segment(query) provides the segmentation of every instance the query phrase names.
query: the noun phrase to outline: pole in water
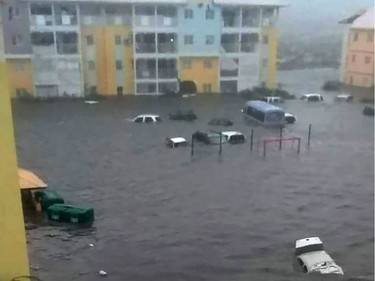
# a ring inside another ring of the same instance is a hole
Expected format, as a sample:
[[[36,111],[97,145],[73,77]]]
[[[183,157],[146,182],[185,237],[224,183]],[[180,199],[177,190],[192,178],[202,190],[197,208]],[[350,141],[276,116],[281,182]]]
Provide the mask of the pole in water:
[[[193,156],[194,152],[194,137],[192,134],[191,141],[191,156]]]
[[[310,147],[311,132],[312,124],[309,124],[308,137],[308,147]]]
[[[220,147],[219,154],[223,153],[222,152],[222,134],[220,131]]]
[[[283,129],[281,125],[280,128],[280,134],[279,138],[280,136],[279,143],[279,150],[283,149],[282,148],[282,131]]]
[[[266,155],[266,141],[263,141],[263,157],[267,156]]]
[[[250,145],[250,149],[252,152],[253,148],[253,137],[254,131],[252,128],[251,130]]]
[[[302,139],[298,138],[298,148],[297,152],[299,155],[300,152],[300,148],[301,140]]]

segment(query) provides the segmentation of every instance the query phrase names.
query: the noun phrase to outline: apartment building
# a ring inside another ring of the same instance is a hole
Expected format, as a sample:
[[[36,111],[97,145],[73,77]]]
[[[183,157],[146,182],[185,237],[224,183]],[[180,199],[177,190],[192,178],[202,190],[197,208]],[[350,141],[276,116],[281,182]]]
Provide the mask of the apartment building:
[[[177,90],[181,81],[192,81],[196,84],[198,92],[227,92],[232,93],[263,84],[271,88],[276,87],[276,68],[278,35],[276,27],[280,8],[284,6],[279,0],[121,0],[112,1],[102,0],[51,1],[44,0],[3,0],[0,4],[4,42],[4,53],[11,91],[13,96],[28,94],[40,97],[63,96],[81,96],[93,93],[105,95],[145,94],[154,95]]]
[[[341,21],[340,23],[347,24],[349,25],[344,35],[342,51],[341,74],[341,81],[348,85],[366,88],[374,87],[374,8],[370,8],[370,9],[362,11],[348,18]]]

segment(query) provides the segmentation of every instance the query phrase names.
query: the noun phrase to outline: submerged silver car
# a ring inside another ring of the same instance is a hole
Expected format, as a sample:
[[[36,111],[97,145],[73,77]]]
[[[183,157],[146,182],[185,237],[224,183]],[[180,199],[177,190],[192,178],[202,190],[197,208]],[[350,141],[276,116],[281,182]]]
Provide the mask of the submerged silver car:
[[[344,275],[342,268],[336,264],[334,260],[325,252],[323,248],[323,244],[319,237],[310,237],[308,238],[300,239],[296,241],[295,252],[295,261],[294,266],[297,271],[301,271],[305,273],[335,274]]]

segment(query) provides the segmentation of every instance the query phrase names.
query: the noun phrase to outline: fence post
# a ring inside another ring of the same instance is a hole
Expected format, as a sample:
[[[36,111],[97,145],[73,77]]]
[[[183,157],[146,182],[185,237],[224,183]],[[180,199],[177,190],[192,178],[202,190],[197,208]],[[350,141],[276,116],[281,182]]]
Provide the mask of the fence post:
[[[252,128],[251,130],[250,145],[250,150],[253,151],[253,137],[254,131]]]
[[[311,132],[312,124],[309,124],[308,137],[308,147],[310,147]]]
[[[282,148],[282,132],[283,128],[284,127],[280,126],[280,133],[279,146],[279,150],[283,149]]]
[[[220,131],[220,145],[219,156],[222,152],[222,134]]]
[[[263,140],[263,157],[267,156],[266,155],[266,142],[267,141]]]
[[[300,151],[301,138],[298,138],[298,148],[297,152],[299,155]]]
[[[192,134],[191,141],[191,156],[195,155],[194,154],[194,137]]]

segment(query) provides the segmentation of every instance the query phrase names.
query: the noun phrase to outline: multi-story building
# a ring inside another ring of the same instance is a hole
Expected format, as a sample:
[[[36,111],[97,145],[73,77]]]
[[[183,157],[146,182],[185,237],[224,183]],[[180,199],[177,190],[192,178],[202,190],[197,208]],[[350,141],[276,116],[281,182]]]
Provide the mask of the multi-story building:
[[[270,88],[276,87],[277,34],[276,25],[280,8],[284,5],[278,0],[188,0],[66,0],[62,1],[46,0],[1,0],[0,5],[3,22],[4,49],[11,91],[14,96],[26,93],[41,97],[52,96],[81,96],[91,93],[108,95],[143,94],[156,94],[178,90],[180,81],[193,81],[197,87],[198,92],[235,92],[263,84]]]
[[[365,11],[362,11],[348,18],[341,21],[340,23],[350,24],[349,25],[345,32],[342,49],[341,74],[341,80],[344,84],[366,88],[374,87],[374,7]]]

